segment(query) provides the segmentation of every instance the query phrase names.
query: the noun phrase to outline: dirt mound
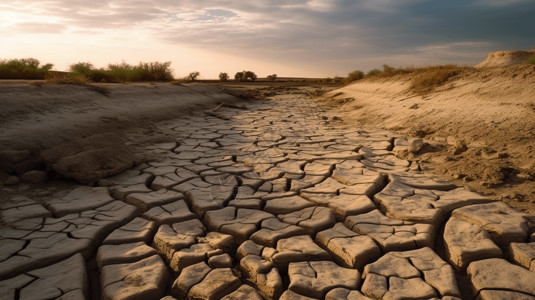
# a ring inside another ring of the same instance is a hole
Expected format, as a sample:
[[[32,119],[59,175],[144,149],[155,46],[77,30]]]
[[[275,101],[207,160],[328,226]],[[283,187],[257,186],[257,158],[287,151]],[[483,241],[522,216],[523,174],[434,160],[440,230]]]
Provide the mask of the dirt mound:
[[[499,51],[490,53],[486,59],[482,62],[475,66],[478,68],[501,67],[504,67],[523,64],[531,56],[535,54],[535,50],[531,50],[527,51],[518,50],[516,51]]]

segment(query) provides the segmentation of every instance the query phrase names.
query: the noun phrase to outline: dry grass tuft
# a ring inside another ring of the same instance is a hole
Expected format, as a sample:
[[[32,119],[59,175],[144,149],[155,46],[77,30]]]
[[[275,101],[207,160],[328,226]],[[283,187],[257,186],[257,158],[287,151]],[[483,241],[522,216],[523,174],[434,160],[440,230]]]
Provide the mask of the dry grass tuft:
[[[432,66],[413,70],[412,73],[414,74],[411,83],[411,90],[417,94],[423,95],[428,93],[440,86],[444,84],[449,80],[459,74],[463,69],[463,67],[459,67],[455,65],[446,65],[442,66]]]

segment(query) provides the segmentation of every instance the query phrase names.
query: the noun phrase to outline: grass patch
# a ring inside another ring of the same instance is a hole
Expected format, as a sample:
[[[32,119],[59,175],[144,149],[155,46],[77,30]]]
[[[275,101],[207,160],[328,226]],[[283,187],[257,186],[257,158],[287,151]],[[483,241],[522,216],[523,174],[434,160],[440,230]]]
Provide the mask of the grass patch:
[[[374,69],[368,72],[365,76],[365,78],[375,79],[378,78],[387,78],[409,76],[411,84],[409,89],[413,92],[420,95],[424,95],[432,91],[436,88],[442,85],[469,67],[460,67],[456,65],[451,65],[431,66],[416,68],[411,67],[407,68],[395,68],[388,65],[383,65],[383,70]]]
[[[412,72],[414,76],[411,81],[411,90],[417,94],[423,95],[428,93],[440,86],[444,84],[453,77],[457,75],[464,69],[455,65],[445,65],[443,66],[432,66],[413,70]]]
[[[527,64],[535,64],[535,53],[529,57],[526,61]]]
[[[0,60],[0,79],[22,79],[33,80],[44,79],[49,74],[50,70],[53,66],[52,64],[47,64],[40,66],[39,60],[32,58],[23,58],[25,59],[20,59]]]

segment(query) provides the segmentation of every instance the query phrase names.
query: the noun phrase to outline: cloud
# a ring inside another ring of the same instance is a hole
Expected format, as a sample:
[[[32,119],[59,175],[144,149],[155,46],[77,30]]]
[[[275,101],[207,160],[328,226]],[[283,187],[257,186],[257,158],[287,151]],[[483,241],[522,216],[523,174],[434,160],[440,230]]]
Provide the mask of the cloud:
[[[528,47],[535,43],[532,32],[535,27],[535,3],[531,0],[478,0],[474,1],[458,0],[443,1],[433,0],[290,0],[280,3],[268,0],[245,1],[229,0],[156,0],[152,1],[126,0],[94,0],[89,2],[84,0],[14,0],[0,5],[0,28],[7,24],[11,30],[0,29],[5,34],[78,33],[82,35],[102,35],[110,32],[132,41],[147,37],[169,45],[186,45],[254,59],[268,59],[284,63],[331,69],[330,64],[342,70],[353,64],[367,64],[378,59],[393,58],[402,58],[409,63],[446,57],[451,57],[456,51],[472,58],[489,50],[497,50],[501,47]]]

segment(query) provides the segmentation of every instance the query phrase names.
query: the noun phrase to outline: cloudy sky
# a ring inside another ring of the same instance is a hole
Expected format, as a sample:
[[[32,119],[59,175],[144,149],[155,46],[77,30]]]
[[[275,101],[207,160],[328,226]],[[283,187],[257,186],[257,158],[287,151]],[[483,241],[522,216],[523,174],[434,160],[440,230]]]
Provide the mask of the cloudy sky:
[[[65,70],[73,62],[88,61],[99,67],[123,61],[134,64],[140,61],[171,61],[175,77],[182,77],[193,71],[200,71],[202,78],[216,78],[219,72],[233,73],[245,69],[254,71],[260,76],[276,73],[280,76],[305,76],[310,77],[343,76],[356,69],[367,70],[389,64],[397,67],[448,63],[473,64],[483,60],[490,51],[513,49],[528,49],[535,46],[535,0],[290,0],[284,1],[270,0],[156,0],[150,1],[126,0],[0,0],[0,59],[34,57],[45,63],[53,63],[56,70]]]

